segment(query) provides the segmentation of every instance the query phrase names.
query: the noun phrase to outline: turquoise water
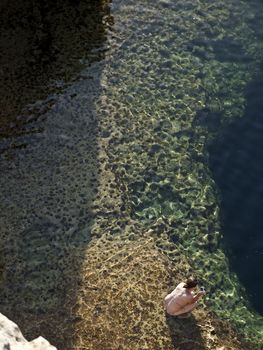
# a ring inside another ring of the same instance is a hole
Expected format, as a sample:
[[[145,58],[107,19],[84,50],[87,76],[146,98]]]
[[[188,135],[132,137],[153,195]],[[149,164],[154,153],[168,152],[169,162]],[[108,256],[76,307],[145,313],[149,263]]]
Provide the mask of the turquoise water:
[[[22,99],[15,99],[13,109],[5,102],[5,122],[1,126],[1,239],[3,246],[4,279],[1,290],[2,310],[15,320],[42,318],[47,334],[63,345],[63,340],[57,338],[56,324],[50,329],[49,323],[52,318],[64,323],[70,307],[65,307],[66,294],[69,290],[77,292],[78,272],[84,258],[80,253],[76,259],[75,253],[88,245],[91,238],[99,236],[109,228],[115,236],[133,221],[142,228],[156,227],[169,233],[169,240],[175,244],[189,257],[196,272],[202,279],[208,292],[207,303],[220,316],[230,320],[250,338],[259,343],[263,340],[262,317],[250,306],[245,290],[234,272],[230,271],[228,258],[222,245],[224,232],[221,226],[219,191],[208,165],[208,144],[217,134],[234,120],[242,118],[246,107],[245,87],[259,72],[263,49],[260,2],[236,1],[143,1],[124,0],[90,10],[92,3],[73,5],[65,3],[61,12],[47,8],[44,24],[61,23],[42,34],[45,43],[50,36],[49,55],[44,48],[33,55],[31,50],[26,51],[30,59],[21,63],[13,62],[19,73],[24,66],[26,74],[21,76],[17,73],[8,85],[6,102],[19,93],[13,86],[22,86]],[[90,36],[90,15],[98,34]],[[113,176],[103,183],[101,174],[107,175],[107,166]],[[23,86],[31,86],[36,81],[29,93]],[[32,38],[32,33],[25,33],[23,37]],[[42,70],[38,70],[40,57],[43,66]],[[121,221],[125,214],[126,224]],[[80,22],[78,12],[83,14]]]

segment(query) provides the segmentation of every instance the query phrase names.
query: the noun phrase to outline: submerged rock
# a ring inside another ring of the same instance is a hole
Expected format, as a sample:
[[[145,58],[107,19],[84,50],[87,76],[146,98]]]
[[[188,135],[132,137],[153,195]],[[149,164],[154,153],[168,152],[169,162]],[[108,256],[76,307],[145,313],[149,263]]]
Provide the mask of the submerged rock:
[[[56,350],[56,348],[50,344],[47,340],[40,336],[32,341],[27,341],[23,336],[19,328],[16,324],[0,313],[0,345],[1,349],[24,350]]]
[[[143,237],[135,239],[136,231],[131,238],[131,233],[126,232],[118,236],[104,235],[99,239],[92,241],[86,253],[82,268],[82,274],[83,278],[79,286],[78,300],[72,309],[77,320],[74,331],[76,342],[73,349],[87,349],[91,350],[104,349],[118,350],[153,349],[164,349],[168,350],[181,349],[187,350],[214,349],[248,350],[248,347],[227,321],[220,320],[215,314],[207,310],[203,300],[189,319],[181,319],[166,315],[163,306],[163,298],[169,292],[182,280],[193,271],[188,261],[173,244],[169,243],[165,235],[156,236],[153,230],[143,233]]]

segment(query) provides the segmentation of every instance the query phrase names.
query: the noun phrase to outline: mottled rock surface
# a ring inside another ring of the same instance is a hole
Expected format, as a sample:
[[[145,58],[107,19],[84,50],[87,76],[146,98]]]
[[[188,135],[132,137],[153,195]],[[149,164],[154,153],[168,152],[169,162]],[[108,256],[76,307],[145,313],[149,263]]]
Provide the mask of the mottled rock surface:
[[[19,328],[16,324],[0,313],[0,348],[4,350],[55,350],[56,348],[50,344],[47,340],[40,336],[32,341],[27,341],[23,336]]]
[[[143,238],[135,240],[132,234],[120,238],[105,235],[92,243],[86,253],[86,258],[82,268],[83,279],[79,286],[79,295],[78,302],[72,310],[75,314],[75,337],[76,341],[74,349],[83,349],[96,350],[100,349],[123,350],[145,349],[150,350],[248,350],[249,348],[228,322],[219,319],[213,312],[209,311],[203,301],[187,320],[166,315],[163,306],[163,297],[180,281],[187,275],[193,272],[189,263],[172,244],[167,243],[165,236],[153,238],[154,233],[150,231],[143,234]]]
[[[1,178],[0,223],[0,274],[3,269],[0,292],[1,311],[21,326],[26,339],[34,339],[40,334],[61,350],[149,350],[248,349],[239,338],[239,333],[254,342],[249,350],[259,350],[262,343],[262,317],[251,311],[236,278],[229,269],[227,257],[221,249],[220,206],[216,188],[207,165],[208,157],[206,147],[213,134],[225,123],[241,116],[246,105],[242,91],[262,59],[262,51],[251,26],[250,8],[241,0],[224,1],[210,0],[180,1],[114,0],[109,8],[106,1],[27,1],[21,2],[21,7],[13,0],[2,20],[6,25],[0,51],[5,52],[0,77],[0,99],[3,103],[4,122],[0,127]],[[185,277],[190,267],[200,277],[207,291],[206,299],[188,320],[166,318],[162,306],[163,295]],[[229,43],[222,58],[221,47],[225,42]],[[234,62],[236,52],[243,56]],[[252,57],[254,63],[245,64]]]

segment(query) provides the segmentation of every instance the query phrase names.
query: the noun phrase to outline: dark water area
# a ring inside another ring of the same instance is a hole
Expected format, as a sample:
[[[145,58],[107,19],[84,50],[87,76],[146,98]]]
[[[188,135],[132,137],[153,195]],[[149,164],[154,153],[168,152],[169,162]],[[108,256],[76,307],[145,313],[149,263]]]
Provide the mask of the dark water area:
[[[226,126],[209,147],[210,167],[221,194],[221,214],[225,249],[229,257],[232,269],[237,273],[242,283],[246,288],[250,301],[257,311],[263,315],[263,277],[262,273],[263,259],[263,69],[251,83],[245,88],[246,106],[244,115],[237,120]]]

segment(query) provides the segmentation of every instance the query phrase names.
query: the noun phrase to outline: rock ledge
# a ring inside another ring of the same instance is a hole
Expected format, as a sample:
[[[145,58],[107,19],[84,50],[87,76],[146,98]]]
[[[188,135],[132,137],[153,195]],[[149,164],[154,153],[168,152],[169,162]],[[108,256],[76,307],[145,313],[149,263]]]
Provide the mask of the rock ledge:
[[[19,328],[16,324],[0,313],[0,348],[4,350],[56,350],[56,347],[52,346],[48,341],[41,336],[31,341],[27,341],[23,336]]]

